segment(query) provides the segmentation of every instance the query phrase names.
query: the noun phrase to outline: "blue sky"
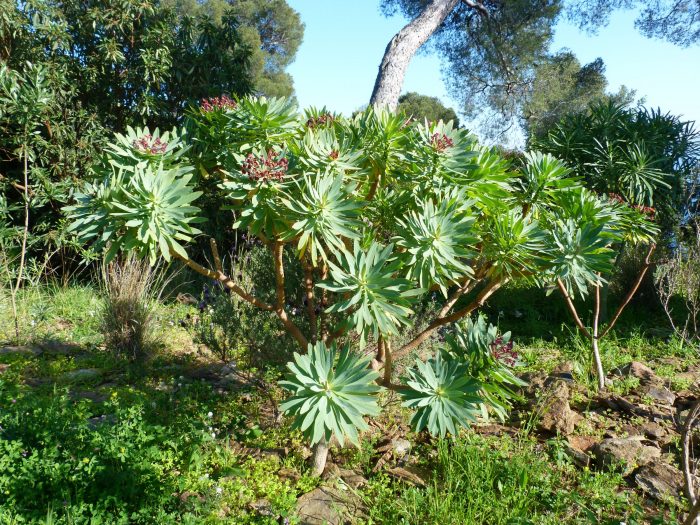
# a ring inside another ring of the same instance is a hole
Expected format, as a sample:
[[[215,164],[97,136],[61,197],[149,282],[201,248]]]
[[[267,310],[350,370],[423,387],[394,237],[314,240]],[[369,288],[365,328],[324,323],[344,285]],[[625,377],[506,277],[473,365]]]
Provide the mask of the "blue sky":
[[[327,105],[332,110],[349,113],[367,103],[385,47],[391,38],[407,22],[400,15],[385,19],[379,11],[379,0],[288,0],[289,4],[299,12],[306,27],[304,41],[293,64],[288,69],[294,79],[297,97],[302,107]],[[644,38],[634,28],[634,12],[620,11],[612,16],[609,25],[593,36],[581,32],[574,26],[562,22],[557,26],[553,49],[570,48],[583,64],[600,57],[604,60],[610,90],[615,91],[623,84],[637,91],[637,96],[646,98],[646,104],[700,122],[700,44],[684,50],[663,41]],[[441,78],[439,57],[423,53],[416,56],[410,64],[403,91],[413,91],[441,98],[448,105],[457,105],[448,95]]]

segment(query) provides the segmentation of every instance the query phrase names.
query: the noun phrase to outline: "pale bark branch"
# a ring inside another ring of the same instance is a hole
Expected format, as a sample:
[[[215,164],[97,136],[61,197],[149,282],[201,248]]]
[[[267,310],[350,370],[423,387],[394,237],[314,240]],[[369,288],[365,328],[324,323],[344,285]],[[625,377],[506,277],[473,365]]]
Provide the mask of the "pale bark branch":
[[[603,338],[615,325],[624,310],[638,290],[643,280],[651,265],[651,257],[656,249],[656,244],[652,243],[646,255],[643,266],[635,282],[628,292],[623,301],[617,309],[611,321],[603,332],[600,337]]]
[[[456,321],[470,314],[475,310],[481,307],[491,295],[497,291],[507,280],[496,280],[487,285],[468,306],[448,316],[438,317],[434,320],[421,332],[412,340],[396,351],[393,355],[394,358],[400,358],[416,348],[427,339],[428,339],[437,328]]]
[[[567,306],[574,319],[575,322],[580,331],[589,339],[593,338],[590,333],[581,320],[573,301],[561,279],[557,279],[557,285],[565,300]]]

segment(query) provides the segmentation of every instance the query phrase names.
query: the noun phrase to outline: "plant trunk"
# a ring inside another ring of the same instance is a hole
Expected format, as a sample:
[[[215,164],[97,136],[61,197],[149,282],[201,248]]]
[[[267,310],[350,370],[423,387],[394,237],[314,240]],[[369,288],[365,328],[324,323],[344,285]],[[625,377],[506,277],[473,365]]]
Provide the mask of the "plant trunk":
[[[20,333],[16,297],[22,281],[26,257],[27,243],[29,228],[29,215],[30,211],[29,202],[28,173],[28,156],[25,143],[23,159],[24,187],[23,193],[24,199],[24,224],[20,257],[20,263],[16,282],[13,287],[11,283],[11,299],[13,311],[15,334],[16,344],[20,343]],[[25,136],[28,134],[25,129]]]
[[[601,289],[602,285],[599,283],[596,287],[592,337],[591,338],[594,359],[598,384],[598,390],[601,391],[605,390],[605,375],[603,367],[598,344],[599,338],[599,329],[601,305]],[[599,280],[600,278],[600,274],[598,274]]]
[[[385,51],[374,86],[369,105],[384,107],[394,111],[398,104],[398,100],[403,84],[406,71],[411,59],[417,51],[439,27],[458,4],[460,0],[432,0],[419,15],[396,34],[389,43]]]
[[[597,337],[594,337],[592,340],[593,355],[596,369],[596,373],[598,385],[598,390],[601,391],[605,390],[605,373],[602,364],[598,343]]]
[[[324,436],[313,448],[312,465],[312,474],[315,476],[321,476],[325,469],[329,448]]]

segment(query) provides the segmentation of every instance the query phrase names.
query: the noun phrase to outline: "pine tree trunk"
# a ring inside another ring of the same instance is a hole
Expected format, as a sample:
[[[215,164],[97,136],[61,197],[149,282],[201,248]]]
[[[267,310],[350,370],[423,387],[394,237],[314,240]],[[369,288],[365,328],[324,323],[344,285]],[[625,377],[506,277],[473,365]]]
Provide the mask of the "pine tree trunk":
[[[383,57],[370,101],[373,106],[383,106],[392,110],[396,109],[408,64],[417,51],[439,27],[452,10],[457,6],[460,0],[432,0],[418,16],[396,34],[389,43]]]

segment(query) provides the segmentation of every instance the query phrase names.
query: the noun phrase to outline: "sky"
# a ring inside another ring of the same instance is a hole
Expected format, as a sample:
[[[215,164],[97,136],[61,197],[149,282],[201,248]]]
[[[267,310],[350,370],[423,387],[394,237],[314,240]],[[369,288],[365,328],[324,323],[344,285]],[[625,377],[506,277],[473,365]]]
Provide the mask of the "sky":
[[[299,13],[305,25],[305,36],[295,61],[288,69],[294,80],[296,94],[301,107],[326,105],[331,110],[349,114],[368,102],[385,48],[389,41],[407,22],[400,14],[387,19],[379,11],[380,0],[286,0]],[[698,121],[700,128],[700,44],[684,49],[660,40],[644,38],[634,27],[634,12],[618,11],[612,16],[608,25],[592,36],[578,30],[575,26],[562,22],[557,25],[552,51],[569,48],[583,65],[599,57],[605,60],[609,91],[615,92],[622,84],[637,91],[637,97],[645,97],[645,105]],[[410,63],[402,92],[412,91],[440,98],[447,105],[457,108],[458,104],[449,97],[441,76],[441,62],[438,56],[419,52]]]

